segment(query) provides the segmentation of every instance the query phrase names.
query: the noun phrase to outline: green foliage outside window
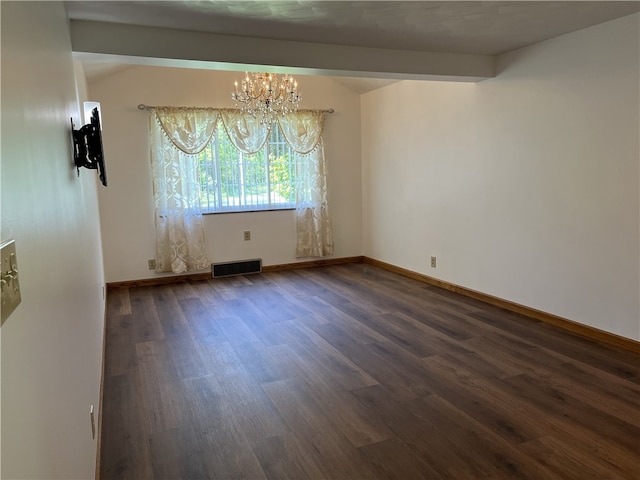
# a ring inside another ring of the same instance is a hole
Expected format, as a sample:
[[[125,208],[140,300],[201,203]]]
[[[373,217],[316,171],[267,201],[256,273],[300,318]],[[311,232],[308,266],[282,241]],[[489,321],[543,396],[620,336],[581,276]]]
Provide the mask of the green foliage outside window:
[[[295,154],[284,140],[280,131],[274,127],[268,140],[262,150],[252,155],[243,154],[236,149],[228,137],[223,127],[219,125],[212,141],[199,155],[199,178],[201,189],[201,202],[204,211],[214,212],[238,210],[292,208],[295,202]]]

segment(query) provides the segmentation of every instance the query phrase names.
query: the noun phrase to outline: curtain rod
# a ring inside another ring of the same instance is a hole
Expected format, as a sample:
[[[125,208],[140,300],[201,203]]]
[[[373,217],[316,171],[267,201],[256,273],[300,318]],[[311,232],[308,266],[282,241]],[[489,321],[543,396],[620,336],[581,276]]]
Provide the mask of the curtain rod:
[[[138,104],[137,108],[142,111],[157,108],[156,106],[151,106],[143,104]],[[322,112],[331,114],[335,112],[336,111],[332,108],[328,108],[330,109],[321,109]],[[218,110],[225,110],[225,108],[217,108],[211,107],[211,109]]]

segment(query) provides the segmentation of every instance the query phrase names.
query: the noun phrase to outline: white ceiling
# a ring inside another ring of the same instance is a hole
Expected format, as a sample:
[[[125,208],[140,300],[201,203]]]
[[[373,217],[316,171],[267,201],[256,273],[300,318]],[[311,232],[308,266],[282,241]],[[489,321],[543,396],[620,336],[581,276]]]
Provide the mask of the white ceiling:
[[[200,0],[192,1],[66,1],[69,19],[88,20],[284,40],[399,50],[496,55],[636,12],[640,10],[640,1],[340,1],[253,1]],[[365,91],[393,82],[389,80],[350,79],[344,81],[358,91]],[[87,76],[93,77],[110,72],[112,67],[83,59]]]

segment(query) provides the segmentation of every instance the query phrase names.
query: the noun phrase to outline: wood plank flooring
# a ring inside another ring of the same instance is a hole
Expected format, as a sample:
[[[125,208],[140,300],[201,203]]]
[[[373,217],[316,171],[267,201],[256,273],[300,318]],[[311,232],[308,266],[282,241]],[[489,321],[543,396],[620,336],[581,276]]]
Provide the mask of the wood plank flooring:
[[[100,475],[102,479],[506,479],[640,479],[640,356],[574,337],[556,328],[362,263],[169,285],[112,289],[108,293],[107,326]]]

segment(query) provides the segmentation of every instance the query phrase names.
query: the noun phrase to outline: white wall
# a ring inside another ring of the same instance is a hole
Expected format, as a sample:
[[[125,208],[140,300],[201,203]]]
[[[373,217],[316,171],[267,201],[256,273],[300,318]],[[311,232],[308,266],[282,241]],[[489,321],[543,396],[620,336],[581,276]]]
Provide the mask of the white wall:
[[[155,67],[135,66],[91,82],[89,88],[92,99],[102,102],[104,143],[109,187],[99,192],[106,278],[110,282],[155,277],[156,273],[147,269],[147,260],[155,257],[155,235],[148,147],[148,114],[137,109],[137,104],[184,106],[234,107],[230,95],[234,80],[241,77],[242,73]],[[329,201],[333,217],[335,248],[334,257],[362,255],[360,139],[360,96],[327,77],[297,76],[304,108],[335,108],[336,112],[327,116],[325,134],[325,152],[328,168]],[[295,223],[292,211],[206,215],[204,219],[210,259],[215,262],[261,257],[265,265],[290,263],[298,261],[295,257]],[[251,231],[251,241],[245,242],[242,235],[245,230]]]
[[[500,58],[500,75],[477,84],[456,84],[404,81],[362,96],[363,201],[364,251],[367,256],[637,340],[640,339],[639,266],[639,18],[636,14],[519,50]],[[429,256],[437,255],[437,269],[429,268]]]
[[[1,2],[2,117],[1,240],[15,239],[23,301],[1,327],[2,437],[2,478],[87,479],[94,477],[97,442],[92,439],[89,411],[91,403],[98,408],[101,365],[104,309],[103,296],[103,277],[95,173],[83,170],[78,179],[72,164],[70,133],[70,117],[79,125],[74,72],[66,16],[62,2]]]

